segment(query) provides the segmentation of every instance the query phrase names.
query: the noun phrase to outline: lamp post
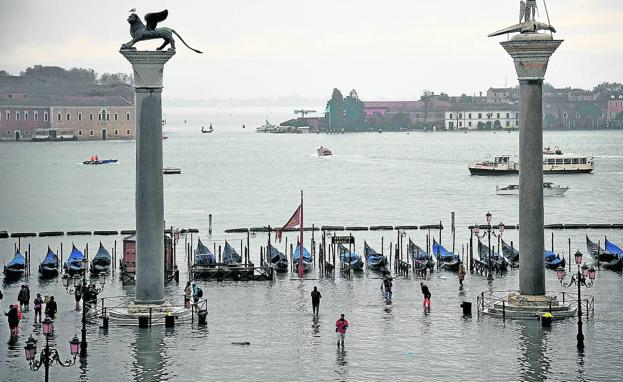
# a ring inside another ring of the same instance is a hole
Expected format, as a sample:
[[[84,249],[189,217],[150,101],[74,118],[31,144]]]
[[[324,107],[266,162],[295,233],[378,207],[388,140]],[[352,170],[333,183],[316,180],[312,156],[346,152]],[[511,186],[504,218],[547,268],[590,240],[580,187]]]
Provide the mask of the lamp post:
[[[566,272],[564,268],[559,266],[556,270],[556,275],[563,287],[569,287],[574,284],[577,285],[578,297],[578,320],[577,347],[580,351],[584,349],[584,337],[582,327],[583,327],[582,318],[582,310],[581,287],[592,288],[596,275],[596,269],[591,265],[590,268],[584,263],[582,265],[582,254],[578,251],[574,255],[577,268],[577,274],[573,275],[568,284],[563,281],[566,276]],[[586,282],[587,277],[591,281]]]
[[[32,371],[38,371],[43,365],[45,372],[45,382],[49,381],[49,369],[55,363],[63,367],[69,367],[75,364],[77,353],[78,355],[81,342],[76,335],[69,343],[70,345],[70,351],[73,358],[65,361],[61,361],[58,351],[54,348],[49,346],[49,338],[53,336],[54,330],[53,321],[48,317],[46,317],[42,324],[43,333],[46,339],[46,344],[44,348],[41,352],[37,361],[36,356],[37,350],[36,343],[37,341],[31,335],[24,346],[26,360],[29,362],[29,366]]]
[[[87,297],[89,297],[89,306],[92,301],[94,296],[97,300],[97,294],[101,292],[104,288],[106,280],[106,272],[101,272],[98,276],[99,289],[93,282],[87,283],[88,260],[84,257],[81,262],[81,276],[77,274],[73,276],[73,285],[70,285],[68,276],[63,277],[63,284],[69,294],[74,294],[78,293],[78,288],[81,289],[80,293],[82,293],[82,323],[80,349],[80,358],[86,358],[87,354],[86,320],[87,308]]]
[[[491,272],[491,254],[492,256],[491,249],[491,225],[492,215],[489,210],[485,215],[486,217],[488,233],[488,261],[487,272],[488,270],[487,280],[491,281],[493,280],[493,276]]]

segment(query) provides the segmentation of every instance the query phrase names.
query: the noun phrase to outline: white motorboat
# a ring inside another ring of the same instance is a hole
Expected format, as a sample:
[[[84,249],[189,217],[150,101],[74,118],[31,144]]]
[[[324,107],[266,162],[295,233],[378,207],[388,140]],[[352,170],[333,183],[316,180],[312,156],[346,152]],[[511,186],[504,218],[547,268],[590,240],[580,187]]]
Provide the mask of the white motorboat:
[[[543,182],[543,196],[559,196],[564,194],[570,188],[557,185],[551,182]],[[519,195],[519,185],[514,184],[503,187],[496,186],[496,195]]]
[[[331,156],[332,154],[331,150],[322,146],[318,149],[317,150],[318,156]]]

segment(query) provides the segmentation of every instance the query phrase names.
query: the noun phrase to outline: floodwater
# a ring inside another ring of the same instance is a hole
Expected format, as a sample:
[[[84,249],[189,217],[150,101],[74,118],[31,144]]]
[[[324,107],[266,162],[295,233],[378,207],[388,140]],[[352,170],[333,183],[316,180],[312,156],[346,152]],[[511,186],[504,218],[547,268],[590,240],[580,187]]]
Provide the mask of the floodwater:
[[[461,317],[460,301],[473,301],[482,291],[517,289],[518,273],[514,270],[489,284],[481,275],[467,275],[465,289],[459,292],[456,274],[438,271],[427,280],[433,296],[431,313],[423,313],[418,277],[395,277],[393,304],[383,302],[378,274],[365,272],[350,278],[321,278],[315,270],[302,281],[292,274],[280,276],[273,282],[216,282],[202,285],[209,304],[208,327],[184,324],[171,329],[112,326],[105,332],[94,322],[88,326],[89,359],[71,368],[51,367],[51,380],[190,381],[194,380],[271,381],[312,380],[358,381],[365,380],[618,380],[623,371],[620,329],[623,315],[623,280],[620,273],[599,271],[594,288],[582,291],[596,297],[595,314],[584,326],[586,351],[579,354],[575,348],[576,318],[554,323],[550,330],[541,329],[538,322],[506,321],[481,316]],[[469,239],[468,224],[484,224],[487,210],[493,213],[493,223],[518,223],[518,197],[495,195],[495,187],[518,182],[518,177],[470,177],[466,164],[489,155],[517,152],[518,133],[374,133],[350,135],[258,135],[251,131],[264,116],[212,116],[211,111],[191,111],[188,118],[179,109],[168,111],[164,145],[165,166],[181,167],[182,175],[164,176],[166,226],[197,228],[205,245],[222,245],[225,238],[238,248],[246,236],[224,233],[224,229],[284,224],[297,207],[304,189],[305,225],[417,225],[443,223],[442,243],[451,250],[450,213],[456,212],[455,250],[460,253]],[[0,143],[0,230],[25,231],[134,229],[134,142]],[[545,145],[558,145],[563,151],[596,155],[594,174],[545,176],[547,180],[571,187],[563,197],[545,198],[546,223],[619,223],[623,207],[623,131],[545,132]],[[63,242],[65,258],[72,242],[94,254],[100,240],[109,249],[122,237],[80,236],[21,240],[22,252],[30,245],[33,262],[30,291],[55,296],[60,305],[55,338],[63,359],[69,355],[68,341],[79,332],[80,314],[58,280],[40,281],[35,271],[49,244],[56,251]],[[10,344],[6,320],[0,326],[0,381],[41,380],[43,371],[30,372],[23,355],[25,340],[33,330],[40,349],[44,340],[32,323],[32,312],[21,322],[19,342]],[[608,239],[623,245],[621,230],[554,230],[553,247],[568,256],[568,246],[585,251],[585,234],[595,240]],[[365,240],[380,252],[382,236],[386,254],[397,232],[353,232],[359,253]],[[180,285],[168,284],[167,299],[179,305],[187,276],[182,244],[177,252],[181,275]],[[133,296],[133,286],[122,286],[117,275],[109,277],[101,296]],[[334,323],[342,312],[351,323],[344,350],[337,350]],[[91,155],[120,159],[117,165],[85,166],[80,163]],[[319,318],[312,317],[310,291],[317,285],[323,295]],[[19,284],[3,284],[3,309],[16,300]],[[265,234],[251,238],[251,259],[259,264],[259,246],[267,243]],[[0,258],[8,263],[16,241],[3,238],[0,242]],[[546,271],[548,291],[563,291],[552,271]],[[424,247],[427,231],[407,232],[415,242]],[[319,159],[314,151],[323,144],[336,155]],[[200,125],[215,121],[214,134],[199,134]],[[505,240],[517,242],[517,231],[505,230]],[[208,214],[213,214],[213,236],[208,235]],[[552,245],[551,230],[545,231],[547,247]],[[249,347],[231,344],[248,341]]]

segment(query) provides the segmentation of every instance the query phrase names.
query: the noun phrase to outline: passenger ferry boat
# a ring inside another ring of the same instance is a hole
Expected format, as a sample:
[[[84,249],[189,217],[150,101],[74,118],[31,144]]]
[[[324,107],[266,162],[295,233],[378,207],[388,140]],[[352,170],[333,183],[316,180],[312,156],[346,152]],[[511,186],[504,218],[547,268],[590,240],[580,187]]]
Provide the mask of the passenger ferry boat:
[[[318,156],[331,156],[332,154],[331,150],[325,147],[322,146],[318,149],[317,150]]]
[[[567,190],[568,192],[569,187],[565,187],[555,184],[551,182],[543,182],[543,196],[558,196],[563,195]],[[496,195],[519,195],[519,185],[514,184],[503,187],[496,186]]]
[[[589,173],[593,171],[593,156],[566,154],[557,149],[553,152],[549,150],[543,152],[543,174],[560,174]],[[471,175],[498,175],[519,174],[519,163],[513,159],[510,155],[502,155],[494,157],[494,161],[489,161],[475,162],[467,165]]]

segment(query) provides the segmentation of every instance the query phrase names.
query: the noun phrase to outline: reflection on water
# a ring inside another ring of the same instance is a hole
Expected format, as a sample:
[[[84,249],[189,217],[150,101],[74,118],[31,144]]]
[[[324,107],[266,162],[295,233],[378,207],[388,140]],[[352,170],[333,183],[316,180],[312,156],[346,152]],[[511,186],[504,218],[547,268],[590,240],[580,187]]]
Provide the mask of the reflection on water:
[[[348,365],[348,351],[343,347],[338,347],[336,351],[335,373],[340,377],[339,381],[344,381],[348,379],[349,372]]]
[[[539,321],[521,321],[519,324],[519,344],[521,356],[518,361],[519,370],[522,380],[529,381],[541,381],[549,378],[550,372],[551,361],[547,354],[548,344],[547,338],[549,334],[548,330],[542,328]]]
[[[135,328],[135,339],[131,347],[132,356],[134,357],[133,377],[134,381],[157,381],[162,380],[165,373],[166,365],[165,361],[166,357],[164,353],[163,328],[158,327],[146,329]],[[145,332],[149,331],[148,336]]]

